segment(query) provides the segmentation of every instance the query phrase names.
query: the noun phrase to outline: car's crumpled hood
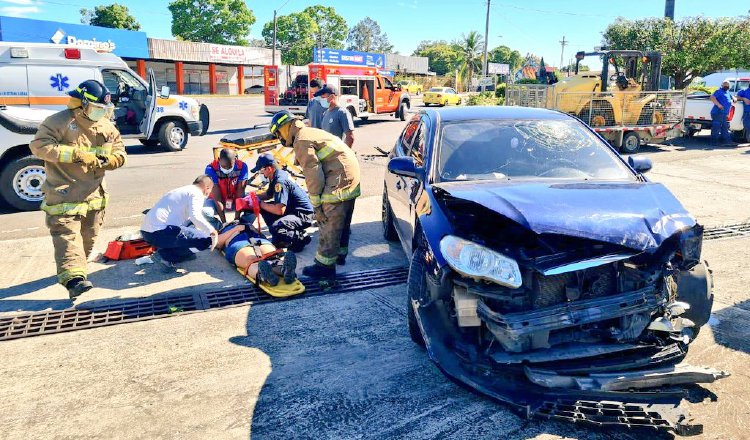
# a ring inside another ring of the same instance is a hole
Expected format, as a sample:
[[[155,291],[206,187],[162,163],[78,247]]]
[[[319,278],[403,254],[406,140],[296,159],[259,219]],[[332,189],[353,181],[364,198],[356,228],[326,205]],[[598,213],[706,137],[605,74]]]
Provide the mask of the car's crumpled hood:
[[[641,251],[652,251],[659,247],[663,241],[677,232],[696,225],[695,220],[663,185],[650,182],[600,183],[529,183],[498,181],[479,181],[475,182],[447,182],[432,185],[455,198],[477,203],[510,219],[538,234],[560,234],[596,240],[619,245]],[[440,198],[439,191],[435,195]]]

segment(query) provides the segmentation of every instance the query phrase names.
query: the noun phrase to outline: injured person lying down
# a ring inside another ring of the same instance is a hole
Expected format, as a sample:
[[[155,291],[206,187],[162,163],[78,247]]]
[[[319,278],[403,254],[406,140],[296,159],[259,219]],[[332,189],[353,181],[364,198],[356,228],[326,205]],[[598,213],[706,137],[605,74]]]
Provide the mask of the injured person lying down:
[[[231,223],[221,229],[217,242],[217,249],[223,250],[226,259],[249,279],[262,288],[279,286],[282,279],[285,286],[301,285],[297,279],[295,271],[297,263],[296,255],[292,252],[277,248],[251,225],[246,224]]]

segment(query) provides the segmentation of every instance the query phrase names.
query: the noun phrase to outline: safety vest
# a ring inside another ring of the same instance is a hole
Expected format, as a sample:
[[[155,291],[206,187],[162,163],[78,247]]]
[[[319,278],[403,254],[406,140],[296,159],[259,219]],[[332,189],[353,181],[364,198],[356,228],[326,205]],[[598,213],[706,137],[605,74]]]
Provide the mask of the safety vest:
[[[210,165],[219,178],[218,184],[223,202],[235,199],[238,183],[238,179],[245,164],[241,160],[237,159],[231,173],[227,174],[220,170],[219,160],[214,160]]]

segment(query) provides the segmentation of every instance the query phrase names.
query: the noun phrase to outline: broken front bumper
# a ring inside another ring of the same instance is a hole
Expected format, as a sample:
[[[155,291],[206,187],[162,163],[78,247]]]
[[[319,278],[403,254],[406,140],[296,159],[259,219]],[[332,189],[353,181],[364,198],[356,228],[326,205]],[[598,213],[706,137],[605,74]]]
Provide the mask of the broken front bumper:
[[[702,425],[688,425],[688,412],[681,404],[687,393],[682,385],[711,382],[729,375],[720,371],[673,365],[683,360],[687,347],[678,341],[664,346],[629,343],[600,344],[596,350],[580,350],[588,344],[571,344],[522,353],[509,353],[502,350],[481,351],[474,338],[467,337],[456,325],[447,303],[454,285],[451,273],[443,270],[439,280],[427,275],[427,288],[423,298],[410,298],[430,357],[445,374],[491,397],[511,405],[527,417],[543,417],[599,426],[613,426],[669,430],[681,435],[689,435],[702,431]],[[560,307],[500,315],[478,306],[479,312],[485,323],[492,324],[512,338],[521,338],[532,333],[646,311],[658,305],[658,297],[649,288],[638,291],[572,303],[561,312]]]

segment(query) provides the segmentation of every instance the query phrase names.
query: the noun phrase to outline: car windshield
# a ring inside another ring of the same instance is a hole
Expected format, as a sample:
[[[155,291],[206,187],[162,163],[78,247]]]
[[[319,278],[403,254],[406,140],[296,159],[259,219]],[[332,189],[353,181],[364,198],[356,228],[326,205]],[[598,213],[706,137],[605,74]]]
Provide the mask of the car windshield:
[[[430,89],[430,92],[443,92],[444,90],[444,88],[434,87]]]
[[[473,120],[446,123],[442,128],[438,156],[438,177],[442,181],[541,179],[558,179],[612,181],[635,181],[634,175],[612,150],[579,122],[572,120]]]

